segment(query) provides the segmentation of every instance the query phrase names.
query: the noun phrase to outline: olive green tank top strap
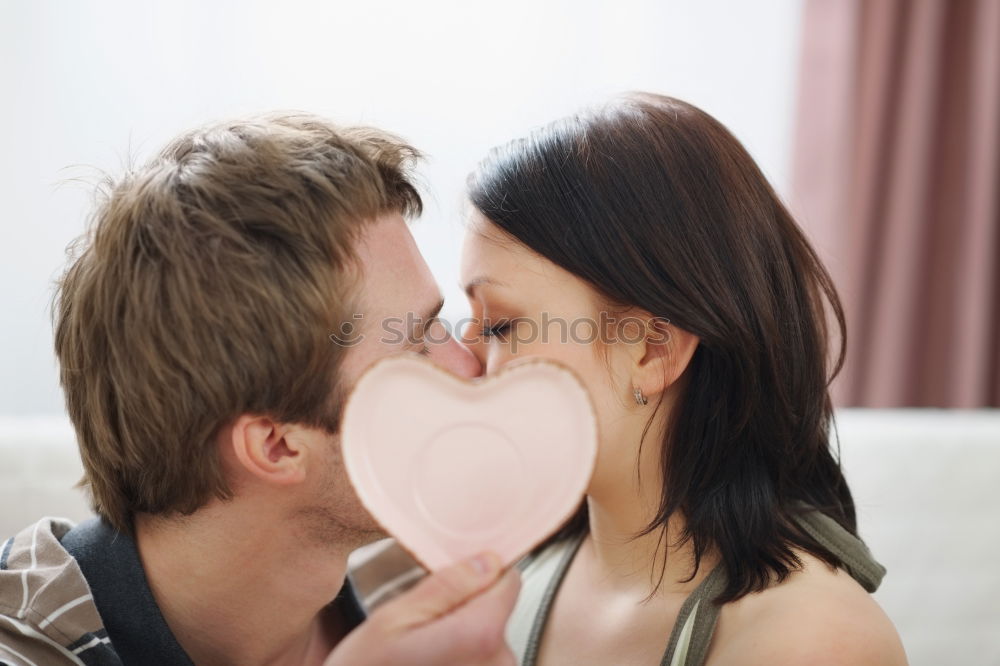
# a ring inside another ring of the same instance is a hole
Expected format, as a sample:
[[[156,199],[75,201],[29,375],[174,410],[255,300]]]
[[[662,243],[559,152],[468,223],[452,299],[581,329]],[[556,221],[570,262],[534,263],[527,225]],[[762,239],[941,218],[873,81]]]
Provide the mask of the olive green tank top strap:
[[[876,591],[886,573],[885,567],[876,561],[865,543],[843,528],[834,520],[822,512],[808,509],[796,517],[797,524],[812,537],[842,561],[847,572],[869,593]]]
[[[682,606],[673,627],[666,650],[661,661],[661,666],[685,666],[704,663],[718,619],[720,607],[712,601],[721,593],[727,583],[724,567],[717,565],[690,594]]]
[[[537,612],[528,635],[521,662],[521,666],[535,666],[542,634],[554,599],[560,585],[572,561],[584,540],[587,532],[583,531],[577,536],[573,537],[571,542],[567,544],[545,589],[540,600]]]

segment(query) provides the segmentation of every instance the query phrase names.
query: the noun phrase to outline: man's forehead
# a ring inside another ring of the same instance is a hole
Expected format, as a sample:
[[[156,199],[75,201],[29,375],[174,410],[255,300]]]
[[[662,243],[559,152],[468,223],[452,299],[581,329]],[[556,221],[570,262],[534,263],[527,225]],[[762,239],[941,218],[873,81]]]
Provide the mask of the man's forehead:
[[[364,265],[384,267],[403,259],[412,260],[420,254],[404,219],[399,213],[384,213],[364,227],[358,239],[356,251],[359,261]]]
[[[367,316],[393,316],[413,312],[421,312],[439,299],[439,293],[437,285],[413,238],[402,216],[396,213],[381,217],[367,227],[359,240],[358,257],[361,270],[362,293],[359,300]]]

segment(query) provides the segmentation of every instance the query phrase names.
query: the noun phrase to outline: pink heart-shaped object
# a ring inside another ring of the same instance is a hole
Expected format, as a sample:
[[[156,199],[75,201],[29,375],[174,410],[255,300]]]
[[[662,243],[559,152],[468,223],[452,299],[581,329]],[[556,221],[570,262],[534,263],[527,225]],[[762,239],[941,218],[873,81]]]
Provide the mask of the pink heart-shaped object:
[[[341,434],[345,467],[360,499],[374,518],[426,567],[433,571],[485,550],[495,551],[507,565],[514,562],[559,527],[580,504],[593,471],[597,448],[596,418],[587,392],[571,370],[554,362],[534,359],[508,366],[495,375],[472,381],[460,379],[416,354],[389,356],[370,367],[357,382],[344,409]]]

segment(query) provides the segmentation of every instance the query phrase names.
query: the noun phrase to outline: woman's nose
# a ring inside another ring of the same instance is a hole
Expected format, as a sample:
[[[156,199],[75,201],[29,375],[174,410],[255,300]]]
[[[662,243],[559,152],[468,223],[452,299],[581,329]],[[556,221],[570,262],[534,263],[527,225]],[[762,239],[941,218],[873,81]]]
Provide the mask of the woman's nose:
[[[476,322],[468,321],[458,332],[458,340],[460,345],[474,356],[480,366],[480,373],[484,372],[487,361],[487,347],[482,340]]]
[[[445,369],[462,378],[471,379],[482,375],[483,369],[481,361],[471,350],[454,338],[450,338],[441,344],[431,345],[429,355],[432,360]]]

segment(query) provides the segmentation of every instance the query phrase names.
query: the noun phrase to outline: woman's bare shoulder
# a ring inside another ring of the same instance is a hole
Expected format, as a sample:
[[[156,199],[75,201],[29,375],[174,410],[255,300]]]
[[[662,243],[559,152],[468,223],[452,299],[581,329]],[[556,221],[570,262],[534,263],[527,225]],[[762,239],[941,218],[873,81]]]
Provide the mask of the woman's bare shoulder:
[[[759,593],[749,595],[723,608],[707,661],[708,665],[733,663],[778,666],[807,663],[822,666],[906,665],[905,652],[894,626],[877,602],[846,572],[833,569],[812,556],[801,554],[805,567],[790,575],[785,581]]]

